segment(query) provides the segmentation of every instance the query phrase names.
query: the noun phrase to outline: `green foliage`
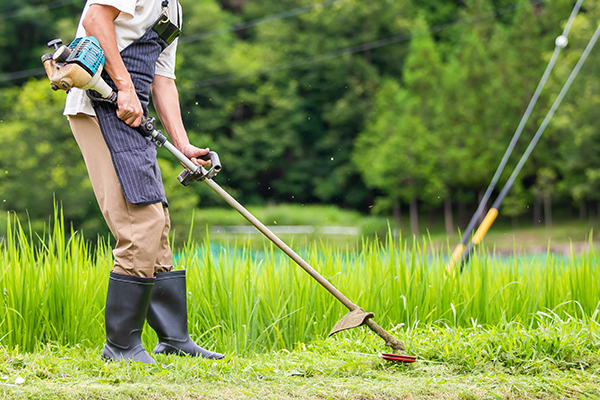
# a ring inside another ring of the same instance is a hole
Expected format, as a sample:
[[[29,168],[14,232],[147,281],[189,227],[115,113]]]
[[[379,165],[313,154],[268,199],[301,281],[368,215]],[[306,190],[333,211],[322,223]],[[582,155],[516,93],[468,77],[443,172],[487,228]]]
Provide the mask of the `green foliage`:
[[[247,207],[249,211],[266,225],[305,225],[318,227],[321,226],[355,226],[363,217],[360,213],[350,210],[343,210],[334,206],[308,205],[302,205],[288,204],[286,205],[269,205],[262,207]],[[233,225],[249,224],[238,212],[231,208],[205,208],[196,212],[194,220],[194,225],[207,225],[209,226],[218,225],[222,226]]]
[[[599,117],[595,111],[600,104],[600,84],[598,80],[600,76],[595,66],[600,58],[597,51],[592,51],[587,61],[566,98],[566,104],[559,109],[551,127],[552,133],[558,137],[557,143],[559,163],[554,163],[559,173],[557,185],[560,192],[577,201],[595,200],[600,199],[599,160],[598,156],[600,138],[597,127]],[[585,39],[573,39],[565,55],[567,63],[557,68],[560,76],[554,84],[559,85],[566,79],[572,67],[577,61],[587,42]],[[592,8],[591,15],[582,16],[577,19],[573,27],[573,34],[578,38],[584,38],[592,34],[597,25],[596,21],[600,11],[597,6]]]
[[[524,214],[527,210],[528,198],[521,181],[517,181],[513,186],[509,195],[505,199],[502,203],[502,213],[510,217],[514,218]]]
[[[103,307],[107,284],[96,277],[101,276],[112,267],[111,251],[101,243],[92,251],[89,244],[79,234],[67,238],[61,216],[55,213],[53,228],[42,237],[34,238],[24,230],[17,218],[8,213],[8,234],[0,249],[0,284],[2,296],[1,322],[0,327],[4,343],[25,350],[32,350],[43,342],[52,341],[63,343],[94,343],[101,339],[100,325],[102,321]]]
[[[274,19],[234,32],[227,32],[230,26],[317,3],[303,0],[271,1],[182,0],[184,24],[178,52],[177,73],[184,119],[192,143],[218,151],[225,167],[216,180],[244,204],[255,205],[267,203],[332,204],[366,213],[377,200],[386,212],[417,203],[440,212],[444,198],[451,198],[470,210],[490,179],[532,95],[573,6],[572,0],[516,4],[507,0],[470,0],[461,2],[393,0],[372,1],[354,0],[323,6],[285,18]],[[2,209],[29,214],[37,230],[51,213],[53,195],[64,203],[66,220],[92,237],[107,230],[95,205],[82,164],[61,113],[62,93],[50,94],[45,77],[38,82],[3,81],[0,96],[0,126],[4,147],[0,150]],[[526,194],[519,201],[529,201],[540,169],[555,171],[553,204],[600,201],[600,184],[597,107],[600,76],[594,67],[599,56],[595,50],[519,178]],[[83,2],[62,3],[27,0],[17,3],[0,1],[0,74],[39,68],[46,41],[61,35],[65,42],[72,40]],[[561,52],[556,69],[529,122],[499,184],[503,183],[584,48],[600,17],[597,3],[585,4],[569,34],[569,46]],[[182,193],[170,185],[175,230],[181,233],[187,229],[186,210],[221,204],[203,185],[194,185]],[[178,172],[179,165],[170,155],[160,151],[163,176]]]
[[[399,232],[398,227],[398,223],[383,217],[374,216],[370,216],[361,220],[358,226],[361,235],[372,240],[377,238],[382,239],[386,237],[390,234],[394,235]]]
[[[318,200],[363,207],[368,192],[364,188],[350,159],[353,140],[360,128],[362,118],[378,79],[376,63],[396,68],[402,54],[389,51],[374,54],[368,59],[362,54],[263,75],[253,73],[262,69],[337,50],[405,29],[406,22],[397,16],[406,14],[407,2],[386,1],[374,3],[351,2],[316,10],[293,19],[276,21],[247,30],[243,40],[233,41],[233,35],[224,35],[193,43],[181,48],[187,63],[181,67],[179,74],[186,89],[182,95],[184,108],[196,110],[186,116],[186,122],[194,138],[219,150],[225,163],[228,183],[241,190],[241,200],[252,204],[266,198],[279,201],[303,203]],[[251,74],[249,78],[196,89],[190,81],[198,81],[198,67],[204,72],[200,76],[206,77],[233,74]],[[246,5],[249,13],[274,9],[264,4],[260,6],[249,1]],[[217,64],[206,62],[206,51],[219,53]]]
[[[476,188],[486,187],[516,126],[513,121],[518,114],[510,114],[505,111],[513,102],[513,94],[505,86],[517,72],[509,70],[506,64],[506,54],[504,50],[509,48],[501,28],[497,25],[486,23],[480,23],[467,27],[460,27],[463,32],[454,52],[447,61],[443,77],[443,109],[446,117],[440,133],[444,139],[449,159],[446,165],[450,165],[454,174],[448,179],[454,186]],[[469,7],[464,16],[477,15],[489,11],[490,6],[487,0],[469,1]]]
[[[440,81],[441,64],[431,37],[424,35],[411,40],[411,52],[406,62],[404,80],[406,88],[401,88],[396,81],[390,79],[382,82],[374,101],[365,130],[356,141],[354,159],[357,164],[365,159],[369,161],[369,168],[362,170],[367,185],[379,188],[395,199],[402,199],[408,202],[415,198],[419,198],[431,203],[439,203],[446,194],[441,174],[442,159],[431,155],[441,153],[440,141],[436,131],[438,127],[439,103],[436,96]],[[426,27],[422,21],[418,21],[416,29],[424,31]]]
[[[407,332],[424,324],[444,325],[448,330],[482,325],[481,335],[515,325],[535,327],[546,317],[562,320],[574,319],[597,325],[600,280],[596,254],[592,251],[580,257],[561,259],[549,255],[544,258],[496,258],[481,254],[472,257],[470,267],[460,276],[450,277],[445,276],[445,259],[436,252],[430,252],[427,244],[388,238],[384,246],[381,241],[365,241],[360,251],[341,250],[315,245],[302,253],[304,259],[351,299],[365,309],[375,312],[378,323],[384,327],[406,326]],[[245,245],[233,247],[212,247],[207,241],[202,247],[189,241],[179,256],[179,265],[187,269],[189,328],[192,336],[207,347],[221,348],[240,354],[293,348],[299,343],[307,343],[324,337],[346,311],[331,295],[284,255],[272,246],[253,252]],[[101,242],[93,252],[79,234],[72,234],[67,241],[60,215],[56,215],[52,231],[40,238],[29,236],[12,216],[9,220],[9,234],[0,248],[0,291],[2,298],[0,341],[2,345],[30,351],[44,343],[54,342],[64,345],[82,344],[97,347],[103,342],[102,316],[108,273],[112,265],[110,250]],[[506,352],[518,352],[520,360],[528,357],[529,345],[547,346],[546,339],[533,337],[519,339],[525,344],[518,346],[510,340],[502,343]],[[502,340],[502,332],[489,338],[489,353],[507,363],[516,362],[491,344]],[[147,330],[143,337],[146,347],[151,348],[155,339],[154,333]],[[478,365],[479,356],[471,354],[461,361],[468,365]],[[445,357],[455,357],[456,349],[445,353]],[[548,338],[551,347],[557,340]]]
[[[40,58],[42,54],[49,52],[46,43],[55,38],[65,35],[63,39],[68,40],[73,38],[78,19],[84,4],[83,0],[79,1],[67,2],[61,7],[52,7],[57,2],[51,2],[35,0],[25,0],[17,2],[5,0],[0,0],[0,72],[7,73],[33,69],[41,67]],[[0,87],[7,86],[7,83],[0,81]]]
[[[374,101],[373,116],[365,131],[356,142],[355,153],[355,162],[360,162],[367,159],[369,168],[364,169],[365,180],[368,185],[381,188],[395,198],[403,198],[406,202],[416,196],[425,198],[428,192],[435,192],[437,174],[435,160],[430,155],[434,150],[436,143],[418,115],[411,115],[406,104],[409,97],[408,92],[399,90],[398,84],[390,79],[382,83],[380,92]]]
[[[0,210],[14,211],[21,215],[26,215],[38,225],[52,215],[55,201],[65,204],[64,214],[68,223],[74,223],[77,228],[86,228],[86,221],[90,221],[90,227],[98,228],[95,224],[101,216],[94,197],[84,163],[77,144],[70,131],[67,119],[62,114],[64,95],[52,91],[45,81],[31,81],[19,89],[12,89],[1,92],[0,103],[7,112],[0,123],[0,140],[3,144],[0,148],[0,191],[1,195]]]
[[[541,196],[551,196],[555,191],[555,184],[557,179],[557,175],[555,171],[551,169],[547,168],[541,168],[538,172],[536,182],[534,189],[535,193]]]

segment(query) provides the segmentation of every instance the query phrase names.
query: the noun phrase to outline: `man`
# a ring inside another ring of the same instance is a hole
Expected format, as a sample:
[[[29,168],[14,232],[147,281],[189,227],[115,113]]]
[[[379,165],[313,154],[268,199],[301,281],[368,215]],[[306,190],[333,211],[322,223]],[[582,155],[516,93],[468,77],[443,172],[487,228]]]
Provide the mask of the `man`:
[[[150,364],[155,363],[141,344],[141,335],[145,319],[157,333],[160,340],[153,352],[184,354],[218,360],[224,355],[205,350],[194,343],[188,334],[185,270],[173,271],[171,250],[167,241],[170,225],[167,203],[156,158],[156,147],[136,130],[147,110],[150,94],[159,117],[173,144],[196,164],[206,166],[210,164],[197,158],[208,153],[209,149],[200,149],[190,144],[182,121],[174,72],[177,38],[181,24],[181,12],[177,0],[89,0],[84,8],[76,36],[94,36],[104,50],[106,59],[103,76],[109,85],[118,92],[118,109],[107,103],[91,101],[84,91],[73,88],[67,96],[65,111],[75,138],[82,152],[99,206],[116,242],[113,252],[114,266],[110,274],[105,313],[106,341],[102,357],[113,360],[132,360]]]

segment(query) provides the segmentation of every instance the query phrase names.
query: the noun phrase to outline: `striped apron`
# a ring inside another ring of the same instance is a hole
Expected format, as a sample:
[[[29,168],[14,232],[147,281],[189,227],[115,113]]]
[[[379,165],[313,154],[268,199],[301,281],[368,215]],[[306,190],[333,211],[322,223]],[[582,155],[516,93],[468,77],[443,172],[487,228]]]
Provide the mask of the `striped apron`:
[[[167,206],[161,175],[156,156],[156,147],[149,138],[141,135],[136,129],[129,126],[117,117],[115,108],[112,104],[94,101],[93,106],[103,135],[111,154],[113,164],[122,188],[123,194],[129,203],[143,205],[161,202]],[[151,85],[154,79],[156,62],[160,54],[168,45],[151,27],[144,34],[121,51],[121,56],[126,67],[130,74],[145,115],[147,117]],[[116,85],[104,70],[101,75],[111,88],[116,91]]]

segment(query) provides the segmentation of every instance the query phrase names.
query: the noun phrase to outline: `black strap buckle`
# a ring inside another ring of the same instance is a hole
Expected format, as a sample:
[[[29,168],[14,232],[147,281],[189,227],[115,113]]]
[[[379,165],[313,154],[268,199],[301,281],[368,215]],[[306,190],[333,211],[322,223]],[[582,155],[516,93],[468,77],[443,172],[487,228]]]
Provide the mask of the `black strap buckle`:
[[[181,34],[181,30],[174,24],[170,21],[167,14],[163,13],[154,24],[152,28],[159,36],[162,39],[169,45]]]
[[[181,18],[179,14],[179,2],[176,0],[174,2],[174,13],[176,17],[176,21],[171,16],[169,12],[169,0],[163,0],[162,4],[163,10],[157,21],[153,24],[152,28],[159,36],[162,39],[169,45],[181,34],[180,26],[181,24]]]

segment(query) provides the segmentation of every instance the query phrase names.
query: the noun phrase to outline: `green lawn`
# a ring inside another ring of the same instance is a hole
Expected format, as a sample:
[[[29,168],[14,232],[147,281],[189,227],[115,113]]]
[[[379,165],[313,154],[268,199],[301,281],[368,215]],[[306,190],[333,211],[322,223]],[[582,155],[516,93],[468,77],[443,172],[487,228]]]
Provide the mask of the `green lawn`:
[[[595,323],[546,317],[539,319],[536,326],[527,327],[513,323],[491,328],[476,326],[465,329],[452,329],[442,325],[421,325],[414,329],[399,328],[396,332],[406,343],[408,352],[418,356],[418,362],[411,364],[398,364],[376,357],[380,351],[385,351],[380,339],[361,329],[350,335],[344,334],[334,339],[318,340],[310,344],[300,344],[294,349],[240,357],[230,353],[222,361],[210,361],[172,356],[157,356],[158,366],[146,366],[141,364],[105,362],[99,358],[100,347],[48,345],[32,353],[22,353],[16,350],[0,349],[0,398],[59,399],[359,399],[535,399],[600,398],[600,342]]]

